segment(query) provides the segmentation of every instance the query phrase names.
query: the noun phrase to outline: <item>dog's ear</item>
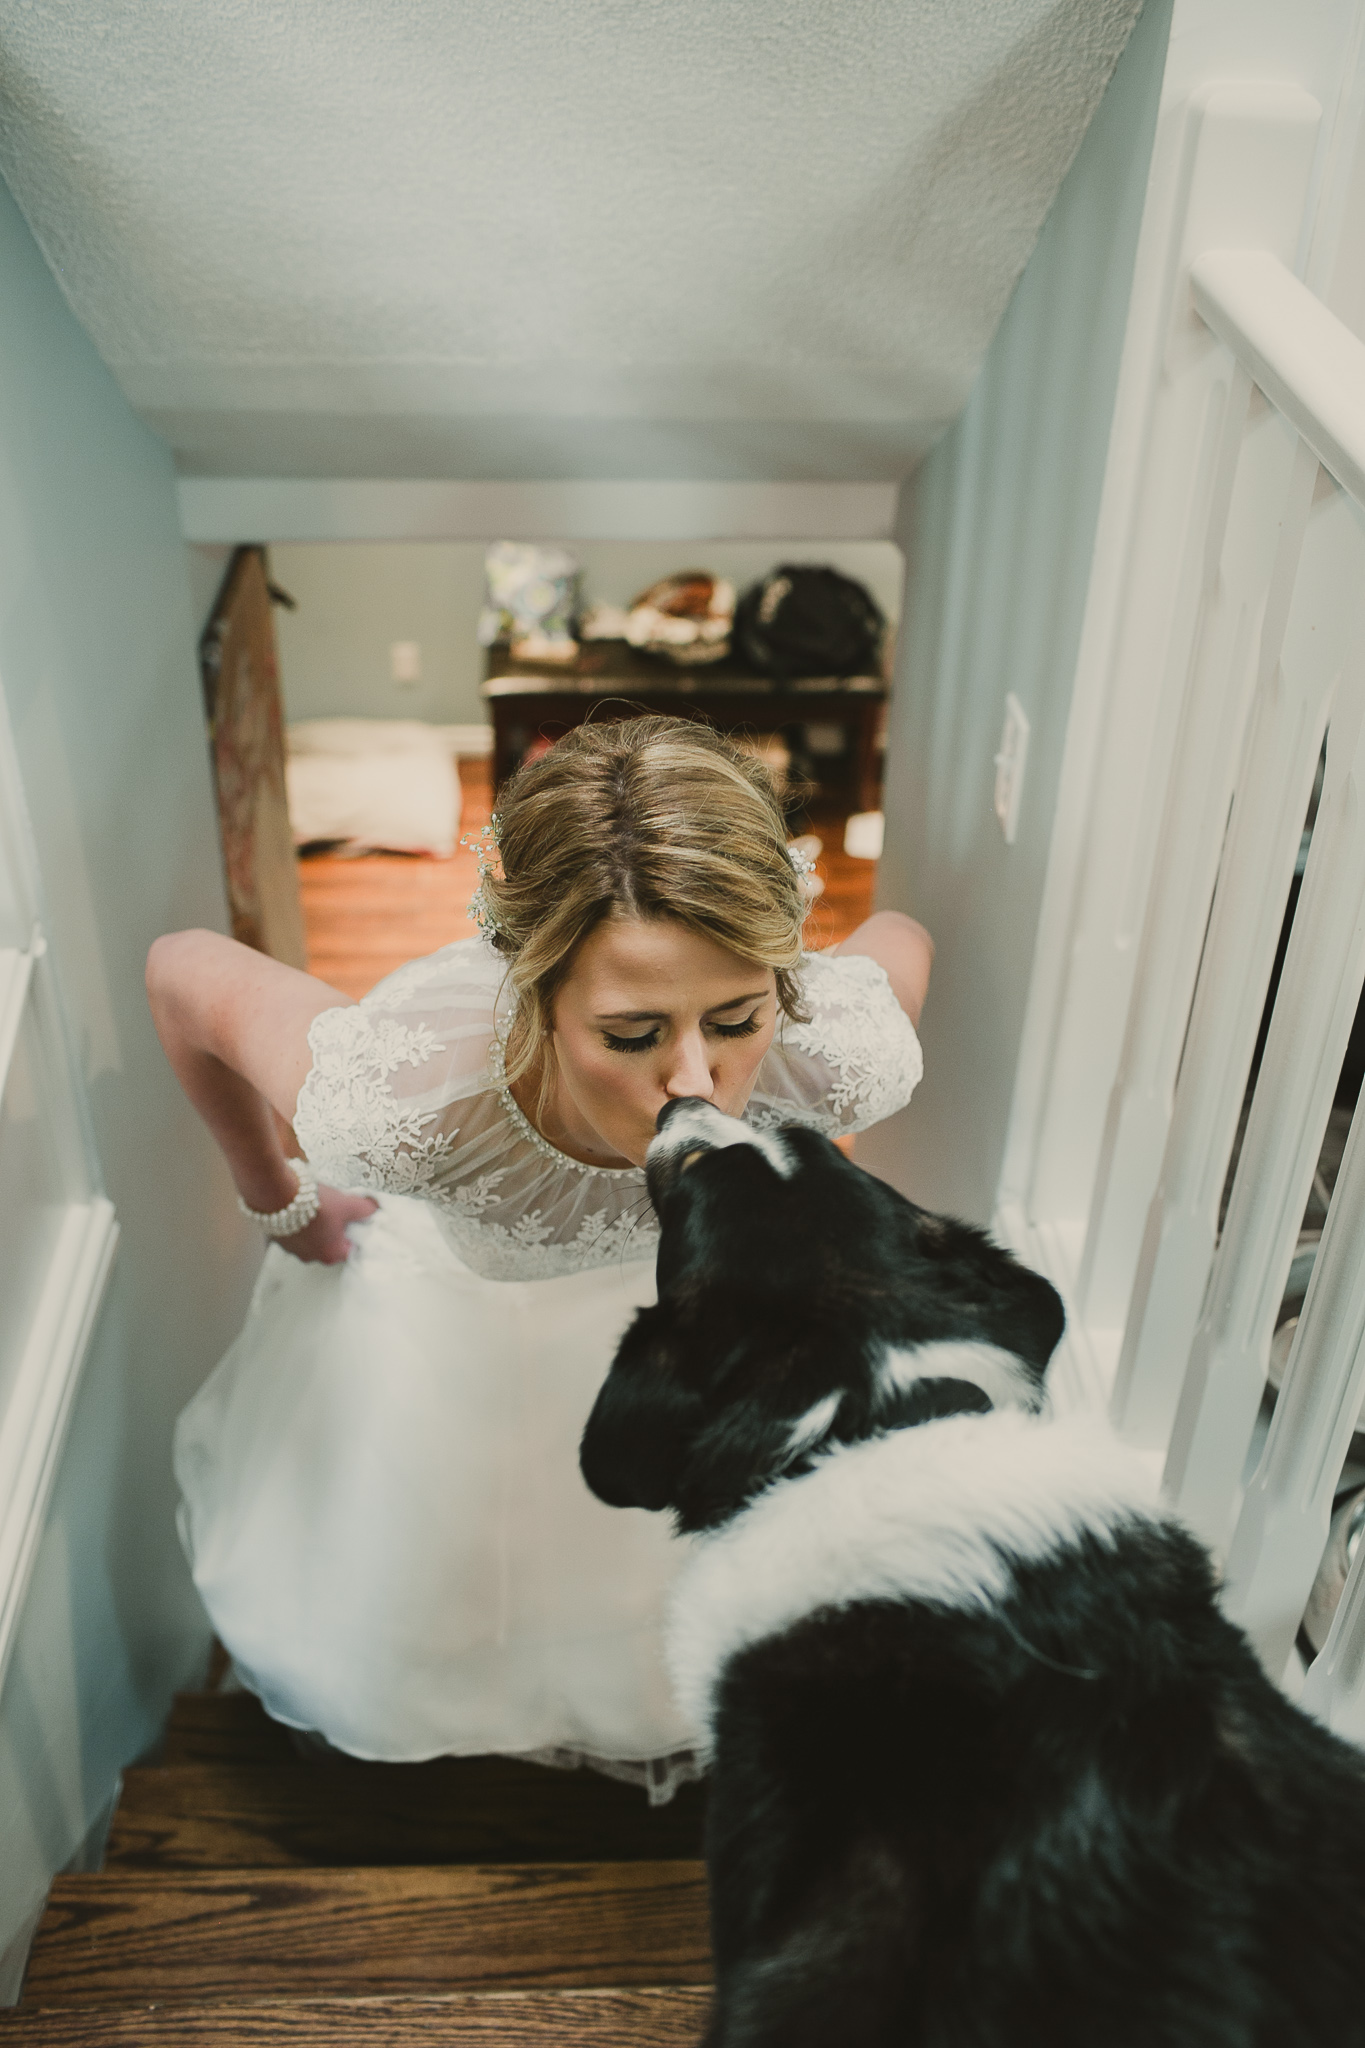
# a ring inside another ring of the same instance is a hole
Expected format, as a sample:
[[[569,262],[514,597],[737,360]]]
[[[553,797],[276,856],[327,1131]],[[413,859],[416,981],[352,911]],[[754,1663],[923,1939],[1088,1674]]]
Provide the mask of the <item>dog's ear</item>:
[[[681,1467],[704,1420],[703,1403],[670,1366],[665,1332],[657,1327],[657,1310],[641,1310],[618,1350],[584,1428],[580,1446],[580,1470],[589,1489],[607,1505],[658,1510],[675,1505]]]
[[[1009,1346],[1041,1374],[1045,1369],[1065,1330],[1066,1318],[1064,1306],[1056,1289],[1041,1274],[1017,1264],[1015,1270],[1018,1283],[1018,1310]]]

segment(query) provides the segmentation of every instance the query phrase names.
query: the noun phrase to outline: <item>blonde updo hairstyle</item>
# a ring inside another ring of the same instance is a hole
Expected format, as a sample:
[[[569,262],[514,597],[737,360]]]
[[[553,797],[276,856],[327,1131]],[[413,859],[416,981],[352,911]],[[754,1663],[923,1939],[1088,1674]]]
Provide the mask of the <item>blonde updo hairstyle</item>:
[[[707,726],[654,714],[625,721],[577,727],[509,780],[498,801],[497,836],[501,872],[486,870],[481,887],[485,931],[506,960],[518,1003],[505,1051],[505,1077],[512,1083],[531,1073],[549,1043],[555,998],[584,939],[612,913],[649,919],[669,918],[752,963],[774,970],[778,1008],[794,1020],[805,1021],[795,972],[801,953],[806,896],[789,857],[783,813],[772,778],[761,762]],[[549,1059],[541,1065],[541,1105],[553,1078]]]

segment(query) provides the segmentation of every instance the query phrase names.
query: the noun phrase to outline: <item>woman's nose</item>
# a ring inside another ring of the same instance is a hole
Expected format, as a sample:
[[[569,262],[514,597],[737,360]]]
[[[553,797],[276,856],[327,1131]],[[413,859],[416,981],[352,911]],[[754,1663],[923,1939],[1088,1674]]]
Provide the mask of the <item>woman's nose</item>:
[[[670,1097],[697,1097],[710,1098],[714,1091],[714,1082],[706,1055],[706,1049],[699,1035],[683,1037],[678,1043],[674,1062],[665,1082],[665,1092]]]

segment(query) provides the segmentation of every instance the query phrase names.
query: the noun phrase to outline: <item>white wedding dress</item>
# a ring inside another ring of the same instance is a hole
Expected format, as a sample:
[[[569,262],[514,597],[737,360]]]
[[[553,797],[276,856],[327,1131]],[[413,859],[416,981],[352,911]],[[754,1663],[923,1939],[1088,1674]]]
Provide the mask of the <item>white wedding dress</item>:
[[[511,1015],[503,962],[477,937],[404,966],[356,1005],[322,1012],[309,1032],[314,1063],[299,1096],[294,1129],[320,1180],[380,1197],[344,1266],[305,1265],[270,1246],[241,1335],[178,1421],[175,1444],[182,1538],[208,1612],[241,1677],[276,1718],[361,1757],[412,1761],[440,1753],[517,1753],[604,1766],[665,1796],[688,1771],[695,1731],[671,1698],[659,1646],[663,1600],[687,1549],[663,1516],[606,1508],[586,1491],[576,1459],[582,1427],[627,1321],[654,1297],[655,1223],[640,1170],[591,1168],[557,1151],[532,1128],[502,1083],[501,1053]],[[785,1022],[762,1066],[746,1117],[759,1127],[799,1121],[833,1136],[864,1129],[907,1102],[921,1072],[920,1046],[881,969],[866,957],[811,954],[802,965],[808,1024]]]

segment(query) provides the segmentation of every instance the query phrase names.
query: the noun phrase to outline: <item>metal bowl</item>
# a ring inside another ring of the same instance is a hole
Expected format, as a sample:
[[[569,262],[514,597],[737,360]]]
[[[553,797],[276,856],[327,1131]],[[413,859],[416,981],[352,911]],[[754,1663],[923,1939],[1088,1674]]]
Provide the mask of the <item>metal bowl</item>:
[[[1365,1529],[1365,1487],[1345,1496],[1332,1516],[1327,1545],[1303,1616],[1303,1630],[1316,1653],[1323,1648],[1341,1598],[1350,1565]]]
[[[1300,1235],[1291,1265],[1289,1277],[1279,1309],[1269,1357],[1268,1372],[1269,1387],[1277,1394],[1281,1386],[1319,1248],[1321,1231],[1309,1231]]]

